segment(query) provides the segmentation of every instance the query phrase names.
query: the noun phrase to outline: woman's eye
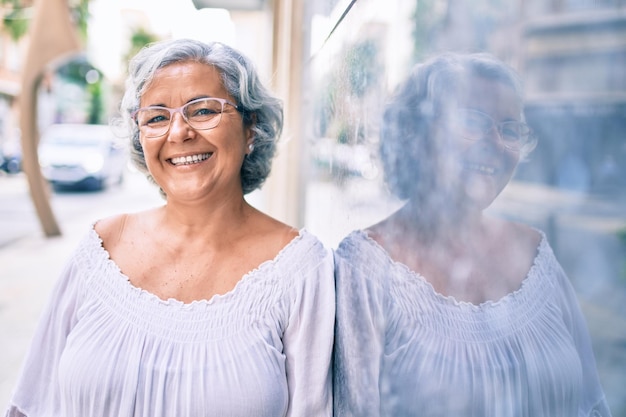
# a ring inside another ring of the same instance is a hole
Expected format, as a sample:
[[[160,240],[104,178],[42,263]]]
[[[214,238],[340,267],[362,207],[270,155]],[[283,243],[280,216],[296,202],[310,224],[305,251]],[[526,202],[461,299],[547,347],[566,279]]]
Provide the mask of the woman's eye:
[[[204,115],[212,114],[216,113],[212,110],[208,108],[203,108],[196,110],[193,115]]]
[[[217,111],[213,110],[215,109],[207,108],[198,108],[200,109],[196,109],[191,113],[191,117],[200,116],[204,116],[217,114]]]
[[[489,125],[489,122],[484,122],[486,121],[475,118],[470,117],[463,119],[463,125],[466,129],[474,131],[479,131],[481,132],[488,129]]]
[[[515,141],[519,139],[520,135],[517,129],[509,128],[503,128],[501,133],[504,140]]]
[[[163,124],[169,122],[169,113],[158,109],[146,108],[148,109],[141,109],[137,115],[137,121],[140,126],[151,126]]]
[[[146,125],[162,123],[168,120],[164,115],[158,115],[156,116],[150,117],[145,123]]]

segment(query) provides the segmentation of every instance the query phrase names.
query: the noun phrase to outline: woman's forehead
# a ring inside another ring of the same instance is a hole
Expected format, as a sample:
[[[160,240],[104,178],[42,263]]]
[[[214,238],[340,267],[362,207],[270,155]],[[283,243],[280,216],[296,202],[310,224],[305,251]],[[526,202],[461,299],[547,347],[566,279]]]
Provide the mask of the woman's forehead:
[[[193,61],[182,61],[184,62],[174,63],[158,69],[154,74],[150,84],[146,85],[141,94],[142,105],[146,105],[146,100],[151,102],[155,100],[159,100],[161,96],[166,97],[173,94],[180,95],[187,100],[202,96],[220,97],[233,100],[227,93],[222,81],[220,73],[214,66]]]
[[[466,107],[473,107],[490,109],[495,108],[502,108],[514,113],[521,112],[522,105],[521,98],[515,88],[502,80],[473,75],[462,82],[458,84],[456,90],[453,94],[454,100],[458,105]]]

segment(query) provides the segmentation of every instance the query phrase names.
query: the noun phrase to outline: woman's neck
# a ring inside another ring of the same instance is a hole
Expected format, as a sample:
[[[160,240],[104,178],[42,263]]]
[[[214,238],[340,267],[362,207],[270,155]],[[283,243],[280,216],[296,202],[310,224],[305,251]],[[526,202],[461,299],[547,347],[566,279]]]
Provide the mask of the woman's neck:
[[[223,200],[218,203],[212,202],[189,202],[167,201],[160,213],[160,220],[162,227],[170,229],[183,239],[193,239],[201,236],[228,239],[231,235],[244,227],[255,210],[241,197],[240,199]]]
[[[469,207],[458,202],[442,200],[438,203],[431,202],[421,203],[409,202],[395,214],[397,227],[406,232],[417,236],[426,243],[444,243],[448,240],[454,241],[474,239],[485,232],[483,211],[479,210],[473,210]]]

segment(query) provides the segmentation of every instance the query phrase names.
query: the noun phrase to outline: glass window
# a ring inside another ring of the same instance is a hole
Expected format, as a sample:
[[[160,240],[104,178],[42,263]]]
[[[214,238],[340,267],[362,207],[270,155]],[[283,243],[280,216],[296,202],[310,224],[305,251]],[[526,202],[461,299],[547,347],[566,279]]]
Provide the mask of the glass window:
[[[399,210],[407,201],[391,193],[381,155],[382,117],[396,87],[410,74],[413,65],[444,51],[487,51],[517,70],[526,85],[525,119],[537,135],[537,147],[522,160],[509,183],[485,213],[543,230],[572,287],[586,322],[595,357],[599,379],[614,417],[626,415],[626,397],[623,393],[626,352],[623,347],[626,334],[626,186],[626,98],[624,66],[614,64],[623,61],[626,48],[614,20],[598,30],[598,21],[607,16],[601,9],[620,7],[619,2],[572,0],[561,2],[560,16],[543,19],[552,13],[543,2],[453,1],[365,1],[339,2],[328,12],[307,16],[313,27],[310,43],[317,45],[309,61],[311,82],[305,84],[305,108],[310,168],[306,183],[306,226],[334,249],[351,231],[365,229],[375,238],[376,224]],[[421,181],[422,167],[398,162],[397,170],[409,170],[403,177]],[[415,249],[414,258],[406,254],[407,247],[398,262],[410,264],[423,253],[433,257],[433,252]],[[575,25],[566,26],[572,18],[568,13],[584,9],[592,10]],[[531,32],[524,28],[542,18],[542,30]],[[591,41],[587,20],[600,34]],[[376,242],[391,251],[394,244],[382,238]],[[407,124],[406,135],[413,135],[420,125]],[[377,319],[395,321],[381,312]],[[405,153],[416,152],[407,141]],[[392,382],[380,389],[393,392]],[[398,271],[388,266],[390,276]],[[338,28],[328,36],[335,22]],[[324,20],[327,26],[313,24]]]

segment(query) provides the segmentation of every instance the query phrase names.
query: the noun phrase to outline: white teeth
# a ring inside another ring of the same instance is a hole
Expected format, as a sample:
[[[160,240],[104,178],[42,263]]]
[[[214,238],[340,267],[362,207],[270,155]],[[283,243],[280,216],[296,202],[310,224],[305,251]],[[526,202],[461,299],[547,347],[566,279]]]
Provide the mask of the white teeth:
[[[495,169],[492,167],[484,165],[468,163],[466,166],[467,169],[474,170],[483,173],[483,174],[492,175],[495,173]]]
[[[187,165],[196,163],[201,162],[209,158],[213,153],[205,153],[203,154],[199,154],[181,157],[171,158],[170,161],[173,165]]]

